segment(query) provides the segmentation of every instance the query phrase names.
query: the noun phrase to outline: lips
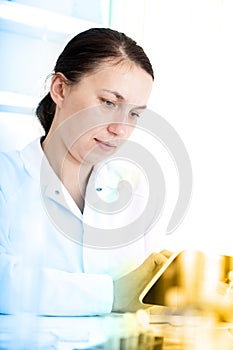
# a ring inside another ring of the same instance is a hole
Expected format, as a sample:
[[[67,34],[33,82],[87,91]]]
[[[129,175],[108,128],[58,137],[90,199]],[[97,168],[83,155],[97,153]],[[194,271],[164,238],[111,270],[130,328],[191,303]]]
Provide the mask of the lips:
[[[110,143],[112,142],[104,141],[100,140],[96,138],[94,138],[94,139],[99,146],[105,149],[115,149],[117,147],[116,144]]]

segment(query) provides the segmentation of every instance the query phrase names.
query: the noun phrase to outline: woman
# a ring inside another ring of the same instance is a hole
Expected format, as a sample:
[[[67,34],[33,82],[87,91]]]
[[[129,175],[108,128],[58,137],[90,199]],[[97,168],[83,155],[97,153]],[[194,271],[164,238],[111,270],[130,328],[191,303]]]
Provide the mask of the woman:
[[[87,315],[100,314],[112,311],[133,311],[140,307],[138,297],[143,288],[166,259],[164,254],[153,254],[146,258],[142,242],[144,238],[122,244],[112,244],[112,237],[106,244],[101,241],[102,230],[109,233],[109,225],[106,231],[103,222],[97,223],[101,210],[92,207],[96,197],[96,192],[105,193],[103,186],[94,188],[94,193],[91,185],[96,177],[97,164],[102,164],[104,160],[113,155],[130,135],[142,110],[146,108],[154,77],[151,65],[143,50],[134,41],[123,34],[113,30],[97,28],[88,30],[75,36],[67,45],[57,60],[52,78],[50,91],[39,104],[36,113],[45,131],[45,135],[28,146],[21,152],[14,152],[1,155],[0,194],[1,209],[0,226],[0,313],[13,313],[19,311],[33,311],[40,314],[55,315]],[[107,178],[112,179],[112,174],[116,175],[109,165]],[[104,211],[112,202],[104,201]],[[95,241],[96,237],[102,242],[98,245]],[[89,221],[94,211],[94,221]],[[114,221],[114,215],[110,215],[110,221]]]

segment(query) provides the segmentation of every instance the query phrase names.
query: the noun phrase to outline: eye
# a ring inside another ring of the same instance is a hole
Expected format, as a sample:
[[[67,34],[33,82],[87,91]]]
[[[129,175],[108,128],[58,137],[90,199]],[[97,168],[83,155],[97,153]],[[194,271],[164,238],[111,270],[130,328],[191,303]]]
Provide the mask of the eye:
[[[113,102],[109,100],[102,98],[101,99],[102,103],[109,109],[115,109],[117,107],[116,103]]]
[[[134,119],[140,118],[140,114],[136,112],[132,111],[131,113],[130,111],[130,116],[133,120]]]

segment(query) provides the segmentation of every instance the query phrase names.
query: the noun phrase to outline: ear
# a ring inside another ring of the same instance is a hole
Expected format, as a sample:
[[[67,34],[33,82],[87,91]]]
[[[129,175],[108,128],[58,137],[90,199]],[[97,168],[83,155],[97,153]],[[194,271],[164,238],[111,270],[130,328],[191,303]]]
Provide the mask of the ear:
[[[61,73],[57,73],[53,76],[50,88],[50,93],[53,100],[58,107],[61,108],[64,100],[66,84],[66,80],[65,76]]]

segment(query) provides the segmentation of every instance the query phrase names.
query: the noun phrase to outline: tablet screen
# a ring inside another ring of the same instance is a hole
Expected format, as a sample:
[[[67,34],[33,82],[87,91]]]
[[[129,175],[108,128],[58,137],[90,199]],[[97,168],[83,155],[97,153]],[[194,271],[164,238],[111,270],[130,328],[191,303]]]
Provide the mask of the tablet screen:
[[[179,251],[179,252],[172,254],[166,262],[154,277],[149,283],[143,291],[140,296],[140,301],[144,304],[148,304],[166,306],[172,306],[177,307],[178,301],[177,293],[182,281],[181,270],[179,267],[181,263],[182,259],[183,251]]]

